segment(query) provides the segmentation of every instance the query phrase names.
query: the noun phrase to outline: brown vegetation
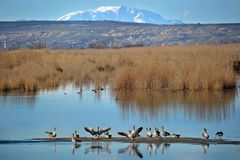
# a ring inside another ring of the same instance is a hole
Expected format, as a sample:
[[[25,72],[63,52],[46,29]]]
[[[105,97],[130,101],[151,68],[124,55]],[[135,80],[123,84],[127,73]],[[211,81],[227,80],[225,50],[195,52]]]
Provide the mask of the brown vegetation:
[[[183,90],[221,90],[225,88],[231,88],[235,86],[236,80],[233,66],[236,61],[239,61],[240,44],[234,45],[205,45],[183,46],[159,47],[147,47],[115,49],[102,49],[96,50],[92,49],[84,50],[35,50],[23,49],[14,51],[0,52],[0,90],[8,90],[19,89],[29,91],[45,88],[56,87],[65,82],[73,81],[78,84],[87,83],[92,83],[99,86],[102,85],[111,84],[114,89],[135,89],[168,90],[172,91]]]

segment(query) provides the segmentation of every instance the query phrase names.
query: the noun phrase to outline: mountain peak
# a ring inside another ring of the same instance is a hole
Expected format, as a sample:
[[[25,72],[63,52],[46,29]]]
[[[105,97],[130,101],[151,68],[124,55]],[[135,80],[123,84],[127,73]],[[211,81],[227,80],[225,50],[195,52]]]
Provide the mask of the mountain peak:
[[[123,6],[101,6],[93,10],[81,11],[72,12],[65,15],[59,18],[58,21],[69,21],[67,20],[74,21],[78,20],[77,21],[81,20],[86,21],[101,21],[105,20],[114,21],[131,22],[140,23],[164,24],[177,24],[182,23],[181,21],[177,20],[167,20],[157,13],[150,11],[142,9],[131,8]]]

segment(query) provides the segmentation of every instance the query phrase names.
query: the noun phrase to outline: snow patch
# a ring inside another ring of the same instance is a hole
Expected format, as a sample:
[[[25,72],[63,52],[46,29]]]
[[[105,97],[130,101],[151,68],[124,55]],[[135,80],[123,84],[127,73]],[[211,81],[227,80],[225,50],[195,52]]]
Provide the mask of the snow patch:
[[[96,11],[103,12],[108,12],[109,11],[116,12],[122,7],[118,6],[102,6],[98,8],[97,7]]]

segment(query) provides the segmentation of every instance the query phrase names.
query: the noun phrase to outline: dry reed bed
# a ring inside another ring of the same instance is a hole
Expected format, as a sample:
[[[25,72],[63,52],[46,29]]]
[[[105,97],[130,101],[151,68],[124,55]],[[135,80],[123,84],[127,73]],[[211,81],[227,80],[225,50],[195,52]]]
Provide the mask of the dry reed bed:
[[[104,49],[96,50],[92,49],[84,50],[31,50],[25,49],[0,53],[0,90],[10,90],[19,89],[29,91],[45,88],[56,87],[65,82],[73,81],[79,84],[92,83],[98,86],[109,84],[115,89],[135,89],[168,90],[172,91],[183,90],[221,90],[225,88],[231,88],[235,86],[236,82],[235,74],[233,68],[233,62],[239,60],[240,44],[230,45],[205,45],[183,46],[157,47],[149,47],[114,49]]]

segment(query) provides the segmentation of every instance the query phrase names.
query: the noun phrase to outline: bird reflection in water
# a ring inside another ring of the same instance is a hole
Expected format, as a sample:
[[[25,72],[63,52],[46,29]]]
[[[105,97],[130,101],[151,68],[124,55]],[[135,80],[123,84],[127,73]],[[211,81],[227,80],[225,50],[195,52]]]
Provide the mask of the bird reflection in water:
[[[75,143],[73,143],[72,146],[72,154],[74,155],[76,150],[81,147],[81,144]]]
[[[165,151],[165,150],[169,149],[170,145],[169,143],[161,143],[160,146],[160,150],[163,155]]]
[[[148,143],[146,144],[147,148],[146,146],[148,154],[151,156],[152,149],[153,147],[152,143]]]
[[[203,150],[206,155],[207,153],[209,148],[209,144],[207,142],[206,144],[202,144]]]
[[[125,148],[119,149],[118,153],[123,154],[127,154],[128,153],[130,155],[135,155],[133,156],[137,155],[139,158],[143,158],[143,154],[138,150],[139,145],[134,143]]]
[[[57,149],[56,144],[54,141],[53,148],[53,152],[56,153],[56,147]]]
[[[87,154],[98,153],[96,154],[104,153],[111,154],[111,152],[109,148],[108,143],[93,142],[92,142],[90,147],[86,148],[84,153]]]
[[[158,149],[160,145],[161,144],[157,142],[153,144],[153,149],[156,156]]]

